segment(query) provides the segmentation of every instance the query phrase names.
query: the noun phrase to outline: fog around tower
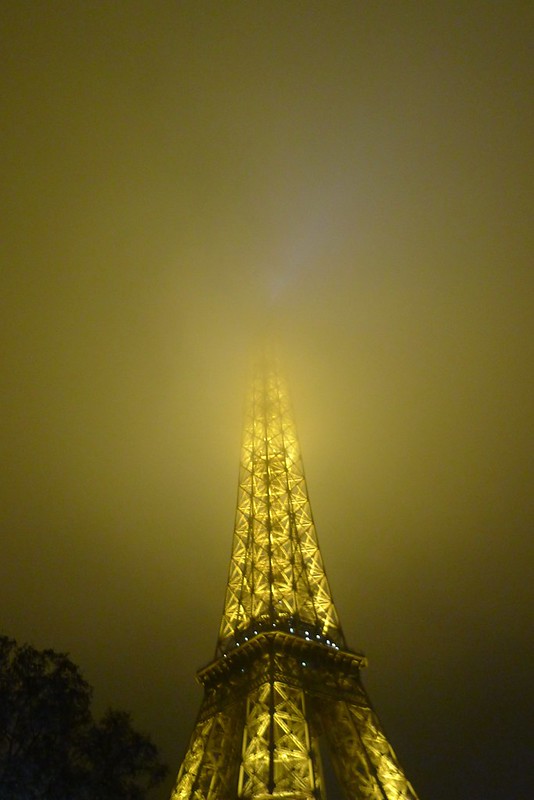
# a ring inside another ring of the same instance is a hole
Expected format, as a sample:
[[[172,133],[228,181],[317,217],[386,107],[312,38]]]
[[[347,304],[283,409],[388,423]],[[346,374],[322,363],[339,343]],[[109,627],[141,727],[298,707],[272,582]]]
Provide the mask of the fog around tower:
[[[150,732],[176,774],[201,700],[193,674],[213,657],[223,604],[234,518],[242,421],[251,354],[266,330],[275,332],[291,393],[310,497],[326,570],[347,641],[370,658],[364,681],[407,773],[421,798],[521,798],[531,785],[532,527],[533,274],[532,269],[532,8],[522,1],[508,4],[227,3],[131,0],[127,3],[5,3],[2,12],[2,95],[8,105],[3,116],[0,303],[3,351],[0,590],[4,634],[70,653],[96,691],[96,703],[131,709],[137,726]]]

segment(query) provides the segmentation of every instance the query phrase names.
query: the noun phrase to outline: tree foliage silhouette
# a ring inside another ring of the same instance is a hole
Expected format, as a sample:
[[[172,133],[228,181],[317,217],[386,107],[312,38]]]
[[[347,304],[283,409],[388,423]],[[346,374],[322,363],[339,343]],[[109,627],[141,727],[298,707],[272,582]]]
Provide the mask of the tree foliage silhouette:
[[[113,800],[144,800],[149,789],[161,782],[166,773],[166,767],[160,762],[158,750],[149,737],[134,730],[128,713],[111,709],[97,722],[91,712],[92,688],[83,678],[77,666],[64,654],[49,650],[40,651],[28,645],[20,646],[12,639],[0,635],[0,800]]]

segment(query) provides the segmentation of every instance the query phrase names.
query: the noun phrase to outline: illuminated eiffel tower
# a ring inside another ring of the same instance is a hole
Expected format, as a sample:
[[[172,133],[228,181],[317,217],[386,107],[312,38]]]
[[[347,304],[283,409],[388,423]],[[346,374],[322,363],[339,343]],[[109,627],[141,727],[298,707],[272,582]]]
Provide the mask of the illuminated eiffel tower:
[[[236,519],[226,597],[214,661],[197,673],[205,695],[188,749],[170,800],[264,800],[283,797],[292,800],[326,800],[321,754],[326,749],[339,784],[347,800],[418,800],[382,729],[360,680],[360,669],[366,665],[365,657],[347,648],[325,572],[312,517],[300,453],[286,389],[277,368],[266,359],[255,373],[243,438]]]

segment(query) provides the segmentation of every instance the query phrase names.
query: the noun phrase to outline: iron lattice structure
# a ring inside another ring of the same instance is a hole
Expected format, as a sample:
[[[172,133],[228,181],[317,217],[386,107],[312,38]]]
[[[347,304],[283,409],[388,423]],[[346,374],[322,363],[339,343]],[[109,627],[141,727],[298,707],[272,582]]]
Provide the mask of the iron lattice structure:
[[[315,530],[296,433],[286,389],[277,368],[266,361],[255,372],[243,438],[236,519],[226,597],[214,661],[197,674],[205,692],[198,719],[170,800],[326,800],[320,751],[326,746],[340,786],[349,800],[418,800],[382,729],[361,682],[360,671],[366,662],[364,656],[347,648],[325,572]]]

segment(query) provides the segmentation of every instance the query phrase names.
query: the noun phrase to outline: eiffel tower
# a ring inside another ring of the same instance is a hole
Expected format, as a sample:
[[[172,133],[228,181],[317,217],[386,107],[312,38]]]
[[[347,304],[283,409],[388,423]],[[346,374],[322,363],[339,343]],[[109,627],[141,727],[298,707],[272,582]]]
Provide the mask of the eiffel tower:
[[[226,595],[214,660],[196,674],[204,689],[204,700],[170,800],[325,800],[326,795],[321,753],[327,751],[338,783],[347,800],[417,800],[417,796],[403,772],[361,682],[360,671],[367,664],[364,656],[347,647],[325,572],[314,525],[296,433],[285,385],[274,360],[265,358],[255,372],[244,430],[233,544]]]

